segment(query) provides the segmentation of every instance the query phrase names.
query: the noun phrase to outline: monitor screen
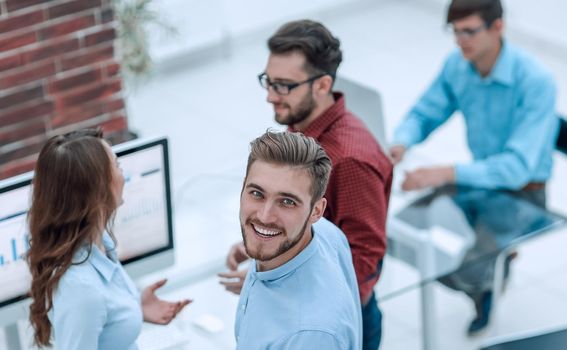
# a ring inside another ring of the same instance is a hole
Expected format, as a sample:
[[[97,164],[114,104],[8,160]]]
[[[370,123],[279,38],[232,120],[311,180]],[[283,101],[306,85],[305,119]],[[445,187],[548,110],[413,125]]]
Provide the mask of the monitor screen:
[[[125,178],[123,197],[124,202],[117,210],[113,231],[118,242],[118,254],[127,271],[135,278],[173,264],[173,229],[170,187],[167,138],[150,140],[137,140],[119,145],[113,148],[117,155]],[[0,308],[25,298],[31,280],[25,259],[28,243],[27,215],[31,196],[31,173],[0,182],[0,280],[2,284],[0,291]]]
[[[123,204],[118,208],[114,223],[114,233],[118,242],[118,256],[131,276],[138,277],[165,267],[173,265],[173,231],[172,208],[169,169],[168,146],[167,139],[163,138],[155,140],[137,140],[119,145],[113,148],[118,158],[125,180],[123,192]]]
[[[27,265],[24,259],[24,254],[27,250],[28,234],[27,223],[26,219],[29,205],[30,191],[30,176],[24,176],[19,180],[0,188],[0,281],[2,281],[2,286],[0,289],[0,307],[10,303],[24,298],[29,286],[31,279]]]

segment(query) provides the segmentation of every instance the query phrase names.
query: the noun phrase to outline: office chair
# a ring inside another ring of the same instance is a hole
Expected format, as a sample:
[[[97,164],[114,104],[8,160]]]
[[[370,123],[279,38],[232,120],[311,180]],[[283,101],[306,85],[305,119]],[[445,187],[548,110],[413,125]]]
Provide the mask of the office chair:
[[[345,96],[347,109],[360,118],[364,122],[383,150],[387,150],[384,122],[382,107],[382,100],[378,91],[372,88],[338,75],[335,81],[334,90],[343,92]]]
[[[532,350],[536,349],[547,350],[564,349],[567,342],[567,326],[559,328],[533,331],[526,333],[509,336],[501,337],[482,346],[480,350]]]
[[[556,149],[563,153],[567,155],[567,120],[564,116],[560,116],[559,118],[560,122],[560,127],[558,137],[556,143]]]

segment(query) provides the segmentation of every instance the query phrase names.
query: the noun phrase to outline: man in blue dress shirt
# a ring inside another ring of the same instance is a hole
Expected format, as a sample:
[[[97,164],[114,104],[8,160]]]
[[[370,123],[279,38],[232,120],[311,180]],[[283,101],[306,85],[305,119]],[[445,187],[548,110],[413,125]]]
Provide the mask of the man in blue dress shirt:
[[[552,76],[537,60],[501,38],[504,29],[500,0],[453,0],[449,7],[447,22],[452,30],[460,49],[449,55],[439,75],[396,130],[390,152],[395,162],[399,162],[408,148],[423,141],[457,111],[461,111],[465,119],[468,145],[474,158],[471,163],[439,167],[421,168],[408,173],[402,187],[407,191],[449,183],[491,189],[527,190],[541,189],[551,174],[553,149],[558,129],[558,120],[555,112],[556,90]]]
[[[401,161],[407,149],[423,141],[457,111],[462,112],[466,125],[467,142],[473,157],[473,162],[446,166],[424,167],[408,172],[402,184],[403,190],[415,190],[452,183],[459,185],[490,189],[510,190],[540,206],[545,206],[545,183],[551,175],[552,165],[552,155],[558,131],[558,120],[555,112],[556,88],[551,74],[534,58],[503,39],[502,7],[499,0],[452,0],[449,6],[446,22],[452,30],[459,48],[449,55],[436,79],[398,127],[395,132],[390,153],[395,163]],[[477,294],[462,288],[474,300],[477,313],[468,330],[469,334],[473,334],[485,328],[488,323],[492,300],[490,289]],[[510,255],[507,264],[515,255]]]
[[[331,169],[331,161],[322,148],[315,140],[300,133],[274,133],[269,131],[251,143],[246,175],[241,194],[240,217],[242,233],[247,254],[253,259],[242,289],[236,316],[235,334],[237,342],[237,349],[361,349],[362,329],[361,309],[357,283],[349,247],[345,236],[336,226],[322,218],[326,205],[324,195]]]

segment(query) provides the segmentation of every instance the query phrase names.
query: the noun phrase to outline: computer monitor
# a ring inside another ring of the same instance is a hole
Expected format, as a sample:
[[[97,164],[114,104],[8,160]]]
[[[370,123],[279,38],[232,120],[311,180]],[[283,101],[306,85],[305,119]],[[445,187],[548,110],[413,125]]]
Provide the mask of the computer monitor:
[[[118,243],[118,255],[126,270],[134,279],[149,273],[165,268],[174,264],[174,248],[172,207],[168,149],[168,143],[166,138],[136,140],[113,147],[117,156],[124,175],[125,181],[123,196],[124,203],[118,208],[115,220],[114,230]]]
[[[28,302],[24,300],[31,280],[28,268],[23,256],[27,249],[27,240],[28,232],[26,219],[29,206],[31,175],[30,173],[0,182],[0,279],[1,283],[0,294],[0,326],[5,326],[24,316]]]
[[[124,203],[118,208],[113,231],[118,241],[118,256],[133,279],[172,265],[174,261],[173,223],[168,151],[168,143],[166,138],[151,139],[136,140],[113,147],[124,173],[125,183],[123,194]],[[32,172],[0,182],[0,326],[13,324],[17,319],[26,317],[29,300],[26,299],[31,279],[24,257],[28,245],[27,213],[30,205]]]

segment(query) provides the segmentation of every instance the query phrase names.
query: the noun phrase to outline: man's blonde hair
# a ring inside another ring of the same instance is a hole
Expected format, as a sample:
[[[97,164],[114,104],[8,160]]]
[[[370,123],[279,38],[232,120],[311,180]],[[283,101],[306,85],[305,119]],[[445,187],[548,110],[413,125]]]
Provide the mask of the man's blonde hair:
[[[273,164],[302,168],[306,169],[312,180],[311,184],[312,204],[323,197],[328,183],[332,165],[330,159],[323,149],[314,138],[306,136],[300,133],[284,132],[274,132],[269,130],[251,142],[251,147],[246,172],[246,178],[247,178],[251,165],[257,160]]]

